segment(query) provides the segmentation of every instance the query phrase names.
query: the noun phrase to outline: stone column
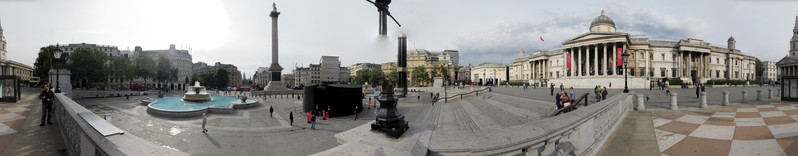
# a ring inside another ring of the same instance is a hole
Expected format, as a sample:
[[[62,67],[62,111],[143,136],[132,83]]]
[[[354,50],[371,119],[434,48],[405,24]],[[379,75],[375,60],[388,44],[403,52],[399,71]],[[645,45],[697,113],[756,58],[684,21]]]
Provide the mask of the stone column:
[[[701,99],[699,107],[702,108],[708,108],[706,97],[707,93],[705,92],[700,92],[700,97]]]
[[[593,62],[593,66],[592,71],[593,69],[594,76],[598,76],[598,71],[599,73],[598,66],[598,59],[599,61],[598,56],[599,56],[598,49],[598,45],[596,45],[598,44],[594,45],[594,51],[592,53],[594,57]]]
[[[772,99],[773,95],[772,97],[773,93],[772,95],[772,89],[768,89],[768,99]]]
[[[747,95],[747,91],[742,91],[742,102],[740,103],[747,103],[746,97]]]
[[[581,74],[582,69],[583,71],[582,67],[583,69],[582,64],[583,66],[582,60],[582,56],[581,51],[582,53],[582,48],[583,47],[579,46],[577,51],[578,56],[576,65],[577,67],[577,73],[576,71],[578,77],[579,76],[584,76],[582,75]]]
[[[724,91],[722,92],[723,96],[722,106],[728,106],[729,104],[729,93],[728,91]]]
[[[671,92],[671,95],[670,108],[668,109],[673,110],[677,110],[679,109],[677,103],[677,97],[678,93],[674,92]]]
[[[603,60],[602,62],[603,66],[602,71],[604,75],[602,76],[606,76],[610,75],[608,73],[609,70],[608,69],[608,60],[607,49],[606,51],[607,47],[607,44],[603,44],[604,46],[602,48],[603,53],[602,57],[603,55]]]
[[[569,77],[574,77],[576,73],[574,72],[576,67],[575,61],[574,57],[575,59],[575,54],[573,48],[570,48],[569,50],[571,55],[570,59],[570,63],[571,67],[569,70],[571,74]]]
[[[679,51],[679,55],[678,64],[677,69],[678,67],[677,76],[679,77],[683,77],[684,67],[683,58],[684,60],[683,55],[683,51]]]
[[[637,97],[637,105],[636,109],[639,111],[641,111],[645,110],[644,99],[645,98],[643,94],[638,93],[637,95],[636,93]]]
[[[763,90],[759,89],[758,88],[757,93],[756,101],[762,101],[762,91]]]
[[[693,72],[691,72],[693,64],[691,63],[693,62],[692,57],[692,52],[688,52],[688,58],[687,69],[686,74],[690,76],[692,79],[693,77],[693,75],[689,75]],[[695,84],[695,82],[692,83]]]

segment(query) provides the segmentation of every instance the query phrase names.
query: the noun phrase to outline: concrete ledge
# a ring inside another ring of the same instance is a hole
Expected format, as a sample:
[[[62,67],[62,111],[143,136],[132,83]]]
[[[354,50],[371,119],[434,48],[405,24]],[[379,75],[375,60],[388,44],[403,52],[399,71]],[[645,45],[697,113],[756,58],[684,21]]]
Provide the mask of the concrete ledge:
[[[400,138],[396,139],[387,136],[383,133],[375,131],[371,131],[370,126],[373,121],[347,131],[336,134],[335,137],[341,145],[336,147],[313,155],[325,156],[328,155],[427,155],[432,132],[435,126],[435,125],[428,124],[410,123],[409,128]]]

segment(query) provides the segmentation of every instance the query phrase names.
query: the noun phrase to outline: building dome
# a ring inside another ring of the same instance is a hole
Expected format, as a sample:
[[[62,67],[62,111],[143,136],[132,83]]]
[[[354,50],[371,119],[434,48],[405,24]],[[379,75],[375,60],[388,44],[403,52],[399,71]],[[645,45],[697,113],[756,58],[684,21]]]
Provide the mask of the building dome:
[[[609,26],[615,27],[615,23],[614,22],[610,17],[606,16],[604,11],[602,9],[601,15],[597,17],[592,21],[591,26],[592,27],[598,26],[599,25],[604,24],[611,25]]]

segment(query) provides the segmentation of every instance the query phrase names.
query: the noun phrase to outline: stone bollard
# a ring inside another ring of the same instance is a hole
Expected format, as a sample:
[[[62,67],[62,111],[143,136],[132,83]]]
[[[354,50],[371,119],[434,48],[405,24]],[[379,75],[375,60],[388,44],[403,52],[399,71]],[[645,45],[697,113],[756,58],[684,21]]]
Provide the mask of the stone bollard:
[[[705,92],[700,92],[700,97],[701,99],[699,107],[702,108],[708,108],[706,97],[707,93]]]
[[[677,95],[679,94],[675,92],[671,92],[671,99],[670,108],[668,109],[673,110],[678,110],[677,99]]]
[[[730,92],[726,91],[721,92],[723,93],[723,97],[722,106],[728,106],[729,104],[729,93]]]
[[[772,89],[768,89],[768,99],[772,99],[773,95],[772,97],[773,93],[772,95]]]
[[[742,91],[742,99],[741,103],[747,103],[746,97],[747,95],[747,91]]]
[[[761,95],[762,91],[763,90],[759,89],[758,88],[757,93],[756,101],[762,101],[762,93]]]
[[[639,111],[641,111],[645,110],[644,99],[644,95],[642,94],[637,94],[637,101],[638,101],[636,109]]]

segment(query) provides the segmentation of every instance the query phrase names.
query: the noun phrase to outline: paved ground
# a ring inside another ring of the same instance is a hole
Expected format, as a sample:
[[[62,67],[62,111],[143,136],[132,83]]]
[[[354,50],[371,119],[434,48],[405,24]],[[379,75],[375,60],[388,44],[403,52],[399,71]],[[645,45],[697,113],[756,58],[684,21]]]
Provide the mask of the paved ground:
[[[698,111],[691,111],[682,113],[658,112],[653,114],[653,122],[660,151],[664,155],[798,155],[798,104],[768,104],[766,105],[746,105],[730,106],[718,109],[714,112]]]
[[[131,134],[165,147],[197,155],[307,155],[327,150],[339,145],[333,135],[373,121],[375,108],[360,113],[361,120],[354,121],[354,116],[337,117],[327,120],[319,120],[316,126],[317,130],[310,130],[303,114],[299,113],[301,109],[301,101],[291,97],[275,98],[268,98],[261,107],[238,111],[234,114],[210,114],[207,127],[211,130],[206,134],[200,132],[201,118],[177,119],[154,117],[146,113],[146,106],[140,105],[141,96],[129,99],[114,97],[112,98],[78,99],[78,103],[100,115],[109,114],[113,115],[113,124]],[[545,118],[544,114],[554,110],[554,98],[550,96],[548,88],[530,89],[499,87],[486,94],[482,92],[479,96],[453,100],[446,103],[437,103],[433,106],[428,92],[410,92],[408,98],[401,98],[398,107],[399,111],[412,123],[434,124],[437,131],[455,134],[476,134],[480,132],[486,133],[508,129],[523,127],[533,121]],[[655,139],[653,121],[661,119],[657,113],[635,112],[629,114],[621,126],[634,127],[630,130],[620,128],[613,136],[625,136],[614,140],[629,141],[638,141],[649,146]],[[722,109],[730,106],[718,106],[722,98],[720,91],[728,90],[732,93],[731,100],[734,104],[740,101],[739,92],[743,90],[749,91],[748,99],[753,100],[756,95],[756,89],[765,89],[765,94],[768,87],[737,87],[735,88],[707,88],[711,109]],[[646,94],[652,99],[647,104],[651,111],[666,111],[669,99],[662,90],[632,90],[632,92]],[[683,111],[676,113],[685,113],[698,109],[698,99],[689,94],[694,94],[694,89],[672,89],[679,94],[679,103]],[[25,139],[46,142],[61,137],[40,138],[29,135]],[[443,133],[435,133],[431,142],[445,141]],[[27,108],[36,116],[38,107],[29,102]],[[294,112],[294,125],[290,127],[288,119],[288,112]],[[27,118],[31,124],[30,129],[38,128],[38,120]],[[13,141],[12,146],[18,144],[24,147],[31,147],[35,144]],[[633,155],[641,153],[630,149],[617,149]],[[621,89],[609,89],[610,96],[620,93]],[[275,113],[271,118],[268,112],[268,107],[274,107]],[[575,89],[577,93],[592,92],[588,89]],[[479,146],[479,144],[466,144],[462,146]],[[591,93],[590,101],[595,103]],[[50,149],[52,153],[59,149]],[[480,95],[486,95],[484,100]]]
[[[5,155],[66,155],[65,146],[57,127],[59,125],[47,125],[40,128],[41,115],[42,111],[41,106],[41,101],[36,97],[41,90],[36,88],[21,88],[23,95],[21,100],[15,103],[0,103],[0,120],[3,124],[0,124],[0,154]]]

